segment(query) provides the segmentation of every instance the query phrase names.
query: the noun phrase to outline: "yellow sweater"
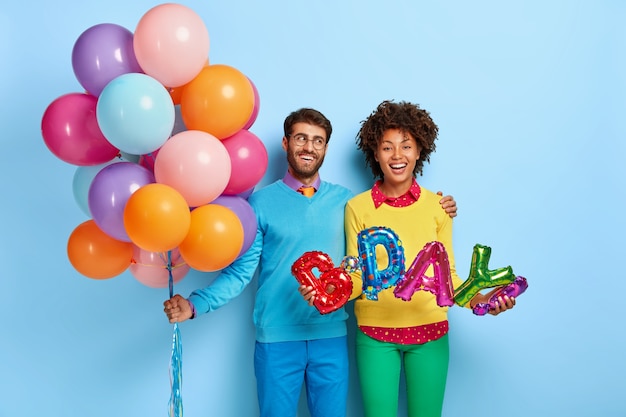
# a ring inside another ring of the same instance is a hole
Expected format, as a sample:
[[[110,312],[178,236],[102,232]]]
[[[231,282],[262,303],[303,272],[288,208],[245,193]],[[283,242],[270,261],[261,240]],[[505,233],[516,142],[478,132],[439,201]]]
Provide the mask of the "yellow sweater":
[[[422,187],[419,200],[410,206],[398,208],[384,204],[375,209],[370,190],[362,193],[348,201],[345,211],[345,227],[347,244],[347,255],[359,258],[357,240],[358,234],[365,229],[379,226],[393,230],[398,236],[404,248],[405,270],[409,269],[420,250],[428,243],[434,241],[441,242],[446,249],[449,261],[453,287],[457,288],[462,282],[456,272],[452,243],[452,220],[439,204],[440,196]],[[362,293],[362,283],[360,271],[352,272],[353,286],[352,298],[360,297],[355,301],[355,313],[358,325],[381,327],[407,327],[418,326],[446,320],[448,307],[438,307],[434,294],[424,290],[415,291],[410,301],[404,301],[393,294],[395,286],[378,292],[378,300],[368,300]],[[388,256],[381,244],[376,246],[377,265],[379,270],[386,268]],[[426,276],[434,276],[432,265],[426,272]]]

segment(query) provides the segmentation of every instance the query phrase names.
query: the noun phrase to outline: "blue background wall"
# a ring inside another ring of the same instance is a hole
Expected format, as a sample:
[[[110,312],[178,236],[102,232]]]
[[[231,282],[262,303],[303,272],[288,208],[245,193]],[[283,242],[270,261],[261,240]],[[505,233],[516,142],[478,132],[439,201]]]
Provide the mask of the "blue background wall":
[[[261,185],[281,177],[286,167],[280,144],[282,119],[293,109],[307,105],[321,110],[333,121],[335,129],[322,175],[359,193],[372,181],[353,142],[359,123],[383,99],[410,100],[428,109],[441,128],[438,148],[420,181],[426,187],[455,195],[460,210],[455,225],[455,249],[459,274],[467,276],[473,245],[479,243],[492,247],[491,267],[512,265],[517,275],[527,276],[530,286],[513,311],[497,317],[479,317],[459,308],[451,309],[451,363],[444,416],[503,414],[510,416],[626,416],[623,398],[625,359],[622,252],[625,224],[623,217],[626,90],[626,4],[620,1],[433,2],[411,1],[189,1],[183,2],[202,16],[211,37],[210,62],[233,65],[255,82],[261,98],[261,111],[251,130],[267,144],[270,165]],[[61,94],[83,91],[72,72],[71,53],[75,41],[85,29],[100,23],[116,23],[133,31],[141,16],[159,2],[141,0],[9,2],[0,9],[0,120],[3,156],[0,171],[3,196],[0,213],[3,299],[2,310],[0,416],[166,416],[170,390],[168,372],[172,330],[161,309],[168,290],[147,288],[127,273],[103,282],[78,275],[66,258],[67,239],[74,228],[87,219],[73,199],[72,178],[76,168],[55,158],[44,145],[39,124],[46,106]],[[217,312],[181,325],[183,348],[183,400],[186,416],[255,416],[257,411],[252,359],[254,335],[251,319],[254,288],[249,288],[238,298]],[[175,289],[184,295],[211,282],[215,274],[191,272]],[[360,395],[354,373],[348,415],[361,416]]]

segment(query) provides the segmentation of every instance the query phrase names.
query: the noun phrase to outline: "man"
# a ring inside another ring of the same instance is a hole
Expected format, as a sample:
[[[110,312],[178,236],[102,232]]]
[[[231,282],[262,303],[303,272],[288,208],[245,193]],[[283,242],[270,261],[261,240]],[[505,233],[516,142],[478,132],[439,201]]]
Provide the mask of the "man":
[[[285,119],[282,146],[287,155],[288,169],[285,177],[252,194],[248,201],[256,213],[258,226],[256,238],[249,250],[221,272],[209,287],[194,291],[187,300],[178,294],[164,302],[164,310],[171,323],[180,322],[217,309],[240,294],[252,279],[258,266],[258,288],[255,299],[254,316],[256,335],[254,361],[259,406],[261,417],[295,417],[301,388],[304,381],[311,417],[345,417],[348,387],[347,314],[343,308],[323,316],[303,302],[298,290],[299,284],[291,273],[291,264],[306,252],[319,251],[327,253],[337,266],[345,254],[344,219],[344,206],[353,195],[347,188],[321,180],[318,172],[324,160],[332,130],[331,122],[321,113],[313,109],[304,108],[293,112]],[[456,204],[450,196],[440,201],[452,217],[456,214]]]

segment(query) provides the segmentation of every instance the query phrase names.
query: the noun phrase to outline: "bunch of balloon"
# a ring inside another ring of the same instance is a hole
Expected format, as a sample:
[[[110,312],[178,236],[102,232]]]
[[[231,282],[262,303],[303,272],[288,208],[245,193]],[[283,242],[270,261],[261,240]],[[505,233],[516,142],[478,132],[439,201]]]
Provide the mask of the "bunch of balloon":
[[[128,270],[140,282],[150,287],[166,287],[171,274],[177,283],[192,268],[205,272],[217,271],[232,262],[250,246],[256,233],[256,217],[246,199],[266,172],[268,160],[266,149],[260,139],[249,130],[256,120],[260,105],[259,93],[251,79],[232,66],[209,64],[209,34],[200,16],[188,7],[173,2],[152,7],[142,16],[133,32],[117,24],[105,23],[90,27],[77,38],[72,51],[72,65],[76,79],[85,91],[65,94],[54,100],[45,110],[41,125],[44,142],[50,151],[62,161],[77,166],[73,180],[74,198],[79,207],[90,219],[77,227],[68,240],[68,258],[75,269],[84,276],[96,279],[112,278]]]
[[[74,198],[79,207],[90,219],[77,226],[68,239],[67,252],[71,264],[82,275],[95,279],[109,279],[128,270],[141,283],[149,287],[168,287],[171,298],[174,283],[180,281],[191,268],[206,272],[219,270],[231,263],[251,245],[257,232],[256,216],[246,199],[266,172],[268,160],[266,149],[260,139],[249,131],[259,112],[260,98],[254,82],[236,68],[226,65],[211,65],[209,59],[209,33],[200,16],[188,7],[173,3],[164,3],[151,8],[140,19],[134,32],[116,24],[104,23],[89,28],[78,37],[72,51],[72,65],[76,79],[85,91],[65,94],[54,100],[45,110],[41,124],[43,139],[49,150],[62,161],[77,166],[73,181]],[[169,416],[182,417],[182,401],[180,397],[182,351],[179,328],[175,322],[171,362]]]

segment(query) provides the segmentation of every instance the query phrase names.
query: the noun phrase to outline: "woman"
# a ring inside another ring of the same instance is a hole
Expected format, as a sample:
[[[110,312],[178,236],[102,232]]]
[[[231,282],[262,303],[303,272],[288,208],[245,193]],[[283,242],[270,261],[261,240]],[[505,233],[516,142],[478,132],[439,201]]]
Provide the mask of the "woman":
[[[463,283],[456,273],[452,245],[452,220],[441,208],[438,195],[420,186],[414,176],[422,173],[423,165],[435,148],[438,128],[427,111],[412,103],[385,101],[363,122],[357,137],[358,148],[364,153],[366,163],[371,169],[376,181],[371,189],[356,196],[347,203],[345,213],[345,225],[348,256],[359,256],[357,237],[361,231],[374,227],[384,227],[395,232],[402,243],[406,262],[411,264],[425,244],[435,241],[442,243],[447,251],[454,288]],[[408,302],[394,296],[393,287],[379,291],[376,300],[361,294],[362,287],[361,274],[357,273],[352,275],[354,281],[355,313],[359,329],[356,338],[356,356],[366,417],[397,417],[400,371],[404,366],[409,417],[441,416],[449,361],[447,307],[441,307],[436,303],[435,295],[427,291],[416,291]],[[389,257],[383,245],[376,245],[377,266],[380,271],[386,268]],[[503,297],[491,314],[495,315],[514,306],[515,298]],[[470,301],[469,306],[488,301],[489,294],[484,295],[479,293]],[[433,276],[431,266],[425,275]]]

